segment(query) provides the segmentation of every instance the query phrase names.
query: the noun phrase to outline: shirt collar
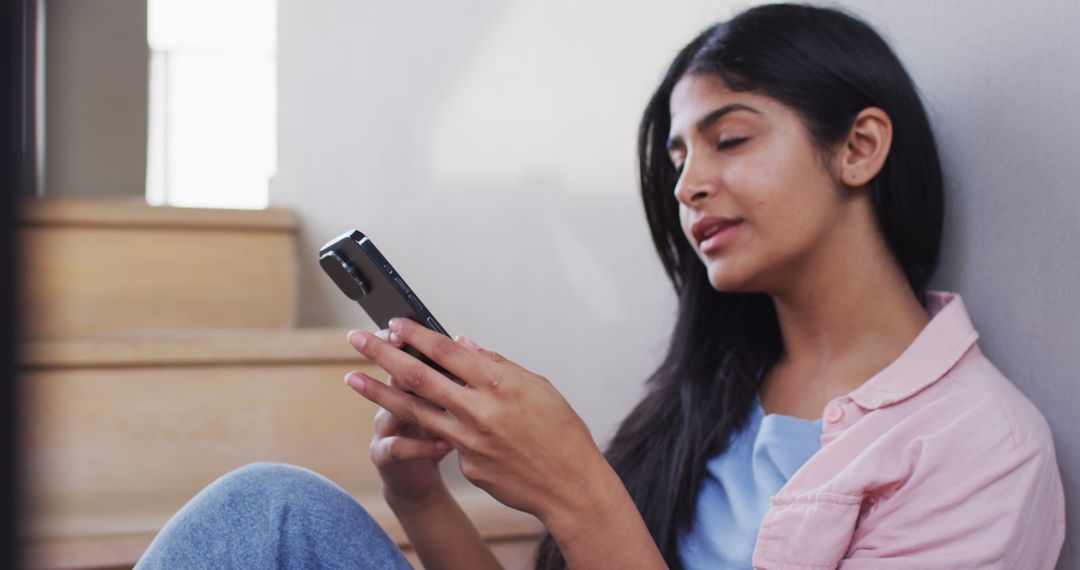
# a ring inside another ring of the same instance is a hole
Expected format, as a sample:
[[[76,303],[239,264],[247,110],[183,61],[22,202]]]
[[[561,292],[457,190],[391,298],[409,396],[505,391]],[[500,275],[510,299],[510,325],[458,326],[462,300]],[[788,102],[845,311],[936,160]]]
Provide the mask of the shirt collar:
[[[910,397],[929,386],[941,378],[952,368],[977,340],[978,335],[973,326],[960,296],[956,293],[927,291],[927,308],[932,318],[907,349],[893,362],[848,395],[861,408],[871,410],[894,404]]]

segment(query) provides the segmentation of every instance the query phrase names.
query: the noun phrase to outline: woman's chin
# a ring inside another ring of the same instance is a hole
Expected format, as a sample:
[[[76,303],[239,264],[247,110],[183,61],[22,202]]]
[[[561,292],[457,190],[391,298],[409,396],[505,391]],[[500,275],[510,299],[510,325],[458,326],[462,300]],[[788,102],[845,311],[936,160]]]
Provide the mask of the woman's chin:
[[[710,268],[708,273],[710,284],[716,291],[728,293],[748,292],[750,288],[744,276],[738,275],[731,271],[730,268]]]

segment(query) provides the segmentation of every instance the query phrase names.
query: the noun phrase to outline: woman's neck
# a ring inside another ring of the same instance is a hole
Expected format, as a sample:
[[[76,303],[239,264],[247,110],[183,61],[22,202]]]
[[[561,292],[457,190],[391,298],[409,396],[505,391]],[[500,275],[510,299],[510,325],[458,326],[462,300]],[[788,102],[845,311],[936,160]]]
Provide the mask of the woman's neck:
[[[804,264],[810,269],[788,281],[793,287],[771,294],[777,312],[784,348],[779,362],[766,378],[762,393],[762,402],[767,412],[816,418],[829,400],[852,391],[900,356],[930,320],[894,259],[881,241],[857,240],[849,236],[840,242],[853,245],[838,248]]]

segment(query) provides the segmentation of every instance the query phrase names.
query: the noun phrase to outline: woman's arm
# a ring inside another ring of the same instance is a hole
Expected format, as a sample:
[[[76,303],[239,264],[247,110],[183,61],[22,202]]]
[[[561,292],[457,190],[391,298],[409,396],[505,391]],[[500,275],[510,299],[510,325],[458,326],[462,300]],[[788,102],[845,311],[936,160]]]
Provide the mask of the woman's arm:
[[[396,497],[391,493],[384,493],[387,501],[399,521],[426,570],[438,570],[455,568],[484,570],[502,568],[472,523],[442,482],[428,497],[418,501],[402,497]]]
[[[579,505],[562,512],[554,512],[544,517],[544,523],[557,542],[569,568],[665,568],[663,561],[641,517],[617,475],[610,468],[591,479],[596,491],[581,494]],[[496,569],[501,567],[473,524],[444,485],[440,484],[430,496],[418,501],[385,493],[386,500],[398,519],[426,570],[437,570],[453,568]]]
[[[592,569],[609,568],[632,569],[659,569],[667,567],[640,514],[618,476],[605,461],[589,479],[591,491],[582,493],[578,504],[574,507],[543,514],[541,519],[555,540],[569,568]]]

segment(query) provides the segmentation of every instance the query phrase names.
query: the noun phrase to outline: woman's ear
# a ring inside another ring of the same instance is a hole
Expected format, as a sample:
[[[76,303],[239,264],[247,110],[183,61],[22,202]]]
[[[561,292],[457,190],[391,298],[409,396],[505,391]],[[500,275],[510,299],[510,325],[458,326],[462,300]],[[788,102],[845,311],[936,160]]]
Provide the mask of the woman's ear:
[[[842,143],[834,157],[841,181],[848,187],[860,187],[870,182],[881,170],[890,151],[893,131],[891,119],[881,108],[869,107],[860,112],[855,119],[846,140]]]

